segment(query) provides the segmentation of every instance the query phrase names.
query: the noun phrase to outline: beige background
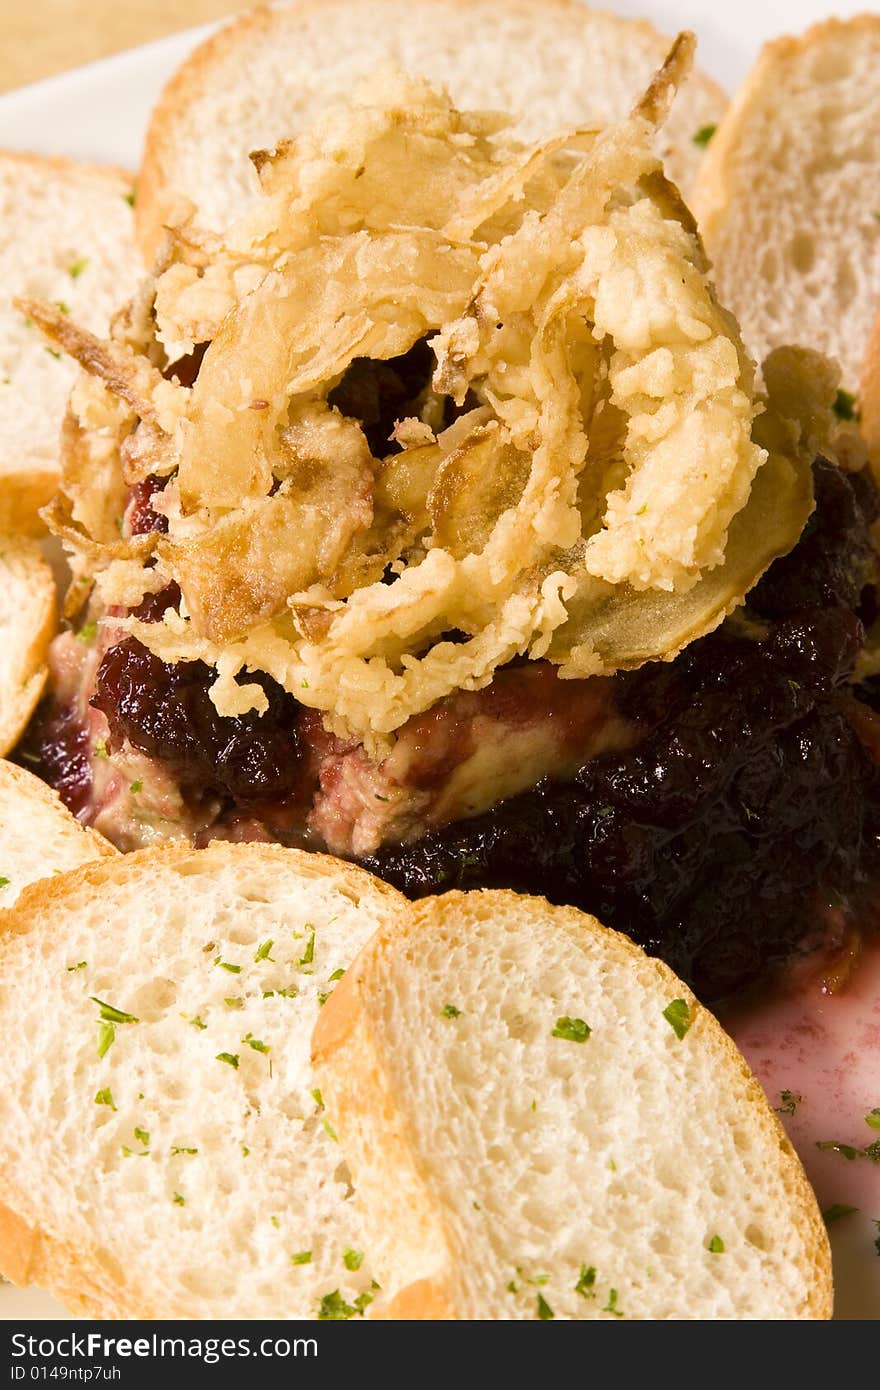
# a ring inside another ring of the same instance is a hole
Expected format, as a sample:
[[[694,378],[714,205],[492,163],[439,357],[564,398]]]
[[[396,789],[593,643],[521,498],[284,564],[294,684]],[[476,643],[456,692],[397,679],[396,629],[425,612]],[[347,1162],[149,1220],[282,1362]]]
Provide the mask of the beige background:
[[[253,6],[240,0],[0,0],[0,92],[206,21],[218,19]]]

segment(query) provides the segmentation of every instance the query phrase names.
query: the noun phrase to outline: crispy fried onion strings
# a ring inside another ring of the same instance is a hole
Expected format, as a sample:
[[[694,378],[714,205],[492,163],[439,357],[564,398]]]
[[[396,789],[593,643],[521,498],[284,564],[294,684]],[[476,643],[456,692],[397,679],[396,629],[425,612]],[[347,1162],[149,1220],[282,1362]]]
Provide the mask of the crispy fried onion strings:
[[[105,514],[91,520],[86,502],[89,420],[80,417],[67,432],[77,443],[53,516],[72,548],[84,555],[105,602],[126,604],[174,579],[184,598],[161,622],[127,624],[163,660],[204,659],[217,667],[214,701],[224,715],[264,706],[262,689],[237,678],[242,671],[266,671],[338,732],[376,743],[454,689],[480,687],[515,656],[548,657],[572,678],[671,657],[730,613],[772,560],[792,547],[812,507],[806,449],[794,428],[768,450],[756,443],[752,371],[731,318],[716,304],[693,223],[652,152],[652,138],[691,59],[692,42],[684,35],[630,118],[602,132],[574,131],[525,149],[505,134],[499,117],[458,112],[429,84],[389,77],[384,105],[365,102],[332,111],[315,131],[255,159],[266,200],[223,239],[179,228],[157,283],[148,334],[140,312],[119,320],[113,343],[100,345],[41,310],[41,325],[129,408],[117,421],[118,473],[129,484],[147,476],[171,479],[155,502],[168,519],[168,535],[109,539]],[[362,427],[327,400],[356,359],[397,359],[427,337],[437,366],[382,458],[373,456]],[[165,381],[160,368],[208,342],[192,388]]]

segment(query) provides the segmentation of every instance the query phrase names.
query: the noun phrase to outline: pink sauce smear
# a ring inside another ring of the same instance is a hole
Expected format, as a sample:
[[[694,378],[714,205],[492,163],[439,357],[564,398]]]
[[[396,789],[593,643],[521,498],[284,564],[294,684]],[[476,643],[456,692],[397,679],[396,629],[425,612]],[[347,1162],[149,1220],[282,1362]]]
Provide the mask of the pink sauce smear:
[[[880,1131],[867,1126],[864,1116],[880,1105],[880,941],[875,941],[864,949],[849,981],[837,992],[827,993],[820,978],[796,992],[728,1015],[721,1020],[747,1059],[774,1106],[784,1108],[783,1090],[802,1097],[793,1113],[779,1115],[815,1189],[823,1213],[835,1206],[852,1206],[858,1210],[828,1222],[833,1255],[836,1320],[880,1320],[880,1216],[880,1164],[864,1157],[848,1159],[836,1151],[817,1149],[817,1142],[833,1140],[861,1149],[880,1138]]]

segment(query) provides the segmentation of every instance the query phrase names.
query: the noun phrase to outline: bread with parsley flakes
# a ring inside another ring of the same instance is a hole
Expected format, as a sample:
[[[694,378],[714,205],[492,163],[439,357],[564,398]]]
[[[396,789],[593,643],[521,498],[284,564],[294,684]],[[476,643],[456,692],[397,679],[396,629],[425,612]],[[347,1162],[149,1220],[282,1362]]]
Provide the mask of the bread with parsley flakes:
[[[349,1161],[378,1277],[388,1297],[378,1316],[438,1319],[819,1319],[831,1316],[830,1249],[815,1197],[772,1108],[730,1038],[667,967],[583,913],[508,892],[484,891],[425,900],[370,940],[318,1019],[312,1050],[325,1101]]]
[[[92,830],[81,825],[62,803],[56,793],[28,771],[5,760],[0,760],[0,908],[11,908],[25,888],[35,882],[97,859],[117,856],[117,851],[109,842]]]
[[[712,138],[697,178],[692,204],[714,269],[720,300],[737,314],[747,348],[759,361],[776,346],[798,342],[839,360],[845,390],[856,393],[869,334],[880,294],[880,15],[864,14],[846,21],[831,19],[798,36],[767,43]]]
[[[67,398],[77,371],[76,363],[46,346],[44,338],[12,302],[17,296],[56,303],[80,325],[105,334],[112,313],[130,298],[142,272],[133,239],[132,178],[123,171],[66,160],[0,151],[0,530],[36,534],[44,530],[38,514],[54,493],[59,475],[59,434]]]
[[[306,0],[280,6],[262,6],[243,15],[201,44],[169,81],[153,113],[147,135],[136,208],[138,238],[149,264],[161,243],[164,223],[179,216],[181,197],[195,205],[198,224],[219,231],[240,215],[259,187],[248,155],[310,126],[327,103],[346,97],[364,76],[381,80],[388,63],[447,87],[458,107],[510,111],[524,139],[539,138],[564,127],[608,123],[626,115],[664,60],[671,42],[648,23],[592,10],[573,0]],[[719,120],[727,101],[719,86],[696,71],[681,90],[661,138],[671,177],[688,188],[704,151],[694,136]]]
[[[29,889],[0,920],[0,1268],[17,1283],[34,1283],[50,1291],[73,1311],[104,1318],[197,1319],[345,1318],[361,1315],[378,1293],[345,1162],[311,1069],[308,1044],[316,1018],[358,949],[401,911],[404,901],[394,890],[337,859],[266,845],[216,843],[203,850],[168,845],[88,865]]]
[[[43,690],[48,674],[47,660],[49,644],[57,626],[57,599],[52,571],[37,543],[29,538],[0,534],[0,758],[9,752],[22,734]]]

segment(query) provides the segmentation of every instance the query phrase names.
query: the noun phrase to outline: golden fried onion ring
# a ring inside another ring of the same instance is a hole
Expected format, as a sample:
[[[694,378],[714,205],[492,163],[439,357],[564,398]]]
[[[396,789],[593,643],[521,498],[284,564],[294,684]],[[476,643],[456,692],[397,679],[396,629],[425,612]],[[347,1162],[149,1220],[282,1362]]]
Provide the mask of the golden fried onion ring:
[[[142,560],[136,548],[113,550],[105,529],[87,539],[98,585],[107,603],[124,565],[127,595],[136,564],[179,582],[184,602],[160,623],[127,625],[165,661],[200,658],[216,666],[215,704],[226,715],[265,705],[261,687],[237,681],[241,671],[265,671],[304,703],[324,712],[328,728],[374,745],[454,689],[481,687],[515,655],[549,656],[569,678],[670,658],[725,618],[773,559],[793,546],[812,507],[807,448],[799,426],[767,428],[768,450],[756,443],[753,373],[732,320],[716,303],[691,218],[662,172],[650,145],[693,47],[684,37],[629,120],[604,132],[570,132],[526,150],[502,134],[499,118],[460,113],[428,84],[389,78],[386,101],[334,110],[316,131],[257,159],[266,202],[221,241],[183,228],[156,287],[153,359],[211,337],[194,387],[169,390],[154,366],[135,372],[133,334],[115,351],[91,352],[92,368],[138,412],[141,422],[123,448],[129,477],[140,468],[173,478],[162,497],[170,528]],[[428,334],[438,364],[419,416],[396,427],[401,453],[373,459],[360,427],[326,400],[355,358],[394,359]],[[441,428],[445,395],[467,412],[450,429]],[[65,477],[75,517],[83,479]]]

